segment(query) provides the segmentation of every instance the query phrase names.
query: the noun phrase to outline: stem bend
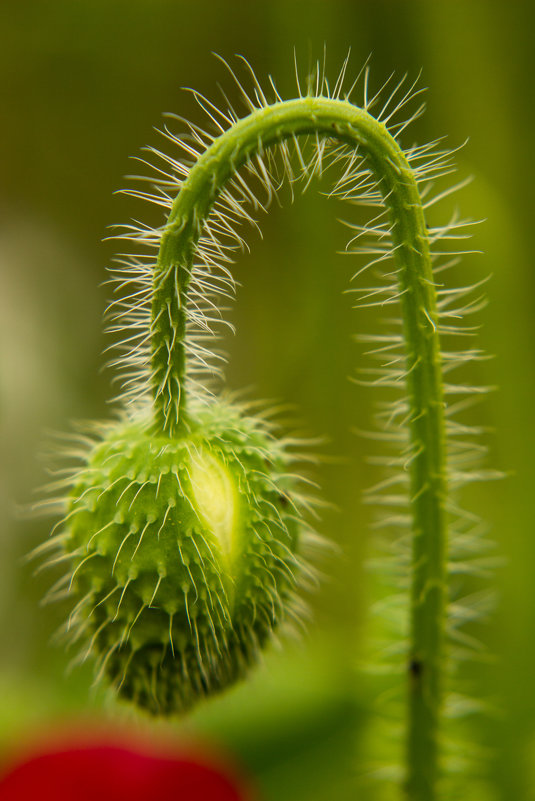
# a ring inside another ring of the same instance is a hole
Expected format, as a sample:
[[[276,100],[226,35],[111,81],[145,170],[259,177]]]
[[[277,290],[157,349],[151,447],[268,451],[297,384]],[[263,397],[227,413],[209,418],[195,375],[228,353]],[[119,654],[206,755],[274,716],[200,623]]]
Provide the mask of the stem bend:
[[[152,320],[152,381],[156,428],[170,437],[175,436],[185,414],[187,399],[184,389],[187,364],[185,342],[187,296],[194,255],[206,221],[221,191],[241,166],[270,147],[307,133],[361,148],[390,215],[405,338],[406,380],[409,403],[411,506],[413,522],[413,553],[411,611],[411,641],[407,664],[409,687],[409,726],[407,742],[407,792],[413,801],[433,801],[438,773],[438,735],[442,696],[442,680],[446,545],[445,505],[446,489],[444,408],[436,297],[425,218],[416,178],[399,144],[384,126],[366,111],[346,101],[321,97],[305,97],[262,107],[236,123],[214,140],[193,166],[173,204],[162,238],[153,283]]]

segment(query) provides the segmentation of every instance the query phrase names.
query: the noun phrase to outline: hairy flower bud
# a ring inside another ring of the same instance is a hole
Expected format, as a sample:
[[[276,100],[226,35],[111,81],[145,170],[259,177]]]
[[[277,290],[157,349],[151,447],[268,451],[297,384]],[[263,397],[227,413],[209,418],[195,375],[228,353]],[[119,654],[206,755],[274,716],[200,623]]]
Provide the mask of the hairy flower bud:
[[[217,401],[190,417],[182,435],[171,438],[154,435],[146,425],[129,421],[113,425],[87,455],[85,466],[77,473],[61,544],[65,553],[72,555],[71,591],[79,598],[69,625],[74,636],[98,655],[100,670],[120,693],[156,715],[182,712],[203,696],[224,688],[243,675],[274,628],[284,618],[299,580],[300,505],[294,496],[295,482],[286,472],[291,457],[258,420],[240,415],[233,406]]]

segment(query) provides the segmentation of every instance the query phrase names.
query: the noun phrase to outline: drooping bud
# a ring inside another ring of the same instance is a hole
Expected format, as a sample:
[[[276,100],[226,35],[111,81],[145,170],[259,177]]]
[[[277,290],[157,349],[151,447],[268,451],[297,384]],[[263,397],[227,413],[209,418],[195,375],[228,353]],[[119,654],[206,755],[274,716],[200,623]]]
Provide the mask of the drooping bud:
[[[180,437],[172,439],[154,435],[144,423],[126,422],[113,425],[89,453],[72,491],[61,548],[72,555],[72,591],[78,599],[70,622],[74,639],[83,641],[85,651],[97,653],[99,668],[120,694],[154,714],[180,713],[204,696],[221,690],[244,675],[275,627],[288,615],[303,566],[298,554],[303,527],[300,506],[294,493],[296,481],[288,475],[289,454],[269,433],[264,422],[241,415],[235,407],[218,401],[197,411]]]

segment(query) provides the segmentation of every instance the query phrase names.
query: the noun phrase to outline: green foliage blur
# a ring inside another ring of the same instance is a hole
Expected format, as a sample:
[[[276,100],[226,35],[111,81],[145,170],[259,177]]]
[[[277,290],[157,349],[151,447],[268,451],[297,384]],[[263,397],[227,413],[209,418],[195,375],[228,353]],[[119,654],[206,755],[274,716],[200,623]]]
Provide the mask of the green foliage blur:
[[[107,343],[100,324],[108,295],[106,272],[118,245],[106,239],[110,224],[139,219],[159,225],[158,211],[117,193],[142,166],[131,160],[144,144],[161,145],[162,112],[170,111],[203,124],[203,115],[183,86],[191,86],[219,103],[219,83],[237,100],[237,93],[213,51],[231,60],[236,52],[247,56],[260,78],[272,74],[283,97],[295,93],[294,48],[302,71],[327,51],[328,74],[335,78],[349,48],[355,75],[371,52],[371,84],[377,89],[391,74],[417,76],[428,89],[426,114],[409,129],[406,145],[445,136],[451,148],[469,140],[456,156],[460,176],[473,175],[475,180],[456,197],[463,216],[485,220],[475,231],[471,246],[484,254],[466,257],[454,279],[467,284],[492,276],[486,288],[490,303],[478,316],[478,345],[496,357],[476,365],[470,380],[496,388],[477,409],[476,418],[488,430],[489,465],[508,474],[503,481],[477,486],[466,496],[466,506],[489,521],[502,565],[487,581],[497,586],[497,609],[477,633],[490,657],[465,669],[491,713],[473,722],[472,738],[491,754],[487,768],[496,799],[535,799],[535,604],[533,512],[528,501],[535,485],[533,419],[535,273],[532,268],[534,158],[532,145],[534,56],[532,33],[535,17],[529,3],[486,0],[261,0],[257,2],[157,0],[2,0],[0,11],[0,422],[2,526],[0,536],[0,745],[5,747],[36,729],[79,716],[115,718],[114,707],[93,688],[90,669],[65,670],[71,656],[50,641],[67,608],[38,606],[52,579],[22,560],[47,535],[51,522],[25,514],[47,479],[47,459],[40,456],[50,431],[67,431],[71,420],[106,417],[114,388],[102,352]],[[371,445],[354,431],[371,428],[375,393],[348,381],[363,354],[353,335],[375,326],[371,311],[354,312],[352,296],[344,292],[355,269],[343,252],[347,236],[337,220],[346,211],[313,190],[291,205],[288,191],[262,222],[263,238],[250,231],[250,253],[239,257],[235,273],[241,285],[231,317],[238,334],[227,339],[229,388],[249,388],[248,396],[287,402],[307,434],[327,437],[317,478],[331,507],[323,513],[319,529],[340,547],[323,567],[328,577],[313,604],[315,619],[305,640],[271,653],[251,681],[201,709],[177,728],[186,737],[210,737],[237,756],[256,777],[266,800],[354,799],[353,774],[358,767],[359,741],[371,712],[360,669],[374,587],[366,569],[375,512],[361,502],[361,493],[375,478],[367,459]]]

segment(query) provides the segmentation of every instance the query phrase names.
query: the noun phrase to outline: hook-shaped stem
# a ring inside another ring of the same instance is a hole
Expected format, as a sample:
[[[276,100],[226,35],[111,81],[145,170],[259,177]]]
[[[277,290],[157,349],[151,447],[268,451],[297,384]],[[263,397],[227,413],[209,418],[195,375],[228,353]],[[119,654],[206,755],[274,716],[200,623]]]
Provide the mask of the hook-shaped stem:
[[[305,97],[259,108],[217,137],[193,166],[174,202],[163,234],[154,277],[152,323],[152,379],[155,421],[158,430],[173,438],[187,414],[185,384],[187,366],[185,337],[187,296],[195,251],[213,206],[228,181],[245,163],[283,141],[307,134],[338,141],[362,152],[389,212],[394,255],[397,266],[405,341],[406,379],[409,402],[411,505],[413,521],[413,543],[410,652],[407,656],[409,691],[409,710],[407,790],[412,801],[433,801],[438,771],[438,734],[442,700],[443,639],[444,635],[446,542],[445,509],[446,487],[444,406],[435,291],[424,212],[415,176],[401,148],[384,124],[350,102],[322,97]]]

